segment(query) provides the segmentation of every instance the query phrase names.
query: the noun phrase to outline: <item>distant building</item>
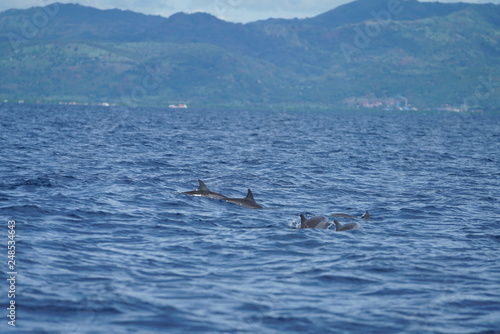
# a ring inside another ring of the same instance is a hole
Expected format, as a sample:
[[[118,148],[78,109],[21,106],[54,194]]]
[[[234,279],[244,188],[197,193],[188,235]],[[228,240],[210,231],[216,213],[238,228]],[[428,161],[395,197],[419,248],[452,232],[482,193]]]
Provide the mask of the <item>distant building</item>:
[[[371,94],[363,97],[351,97],[343,100],[344,104],[350,107],[359,108],[381,109],[384,110],[405,110],[403,111],[411,110],[413,111],[417,109],[409,105],[406,97],[400,95],[395,97],[387,97],[379,98]]]
[[[180,104],[176,105],[172,104],[168,106],[170,107],[169,108],[175,109],[179,108],[182,109],[186,109],[189,107],[185,104]]]

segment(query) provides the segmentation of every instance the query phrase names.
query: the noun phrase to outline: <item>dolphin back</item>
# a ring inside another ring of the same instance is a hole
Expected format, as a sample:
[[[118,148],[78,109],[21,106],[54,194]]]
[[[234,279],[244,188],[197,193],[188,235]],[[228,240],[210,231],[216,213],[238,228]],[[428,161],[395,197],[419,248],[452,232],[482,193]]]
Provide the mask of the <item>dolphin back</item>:
[[[342,231],[352,230],[356,229],[360,229],[360,225],[357,223],[348,223],[343,225],[339,222],[335,220],[334,219],[334,223],[336,227],[336,230],[337,232]]]
[[[308,228],[327,229],[330,225],[330,223],[327,217],[323,216],[315,216],[308,219],[303,215],[300,215],[301,219],[301,228]]]
[[[205,197],[209,198],[222,200],[227,198],[226,196],[221,194],[210,191],[208,187],[206,186],[202,180],[198,180],[199,184],[198,188],[197,189],[193,191],[183,192],[183,194],[187,194],[188,195]]]

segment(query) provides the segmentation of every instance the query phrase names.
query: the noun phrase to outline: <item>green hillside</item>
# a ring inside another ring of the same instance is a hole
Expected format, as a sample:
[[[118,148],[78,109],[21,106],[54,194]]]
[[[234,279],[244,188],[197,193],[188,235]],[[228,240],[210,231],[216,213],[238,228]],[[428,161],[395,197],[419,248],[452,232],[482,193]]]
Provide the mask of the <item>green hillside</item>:
[[[186,103],[196,106],[258,106],[267,105],[359,106],[360,101],[376,102],[395,97],[404,98],[419,108],[448,104],[458,106],[464,103],[473,108],[499,109],[500,103],[500,45],[500,5],[421,3],[413,0],[402,2],[400,8],[389,9],[386,1],[359,0],[310,19],[298,20],[267,20],[244,24],[225,22],[207,14],[178,14],[165,18],[117,10],[103,11],[82,6],[57,4],[25,10],[12,10],[0,13],[0,100],[103,102],[139,105],[164,105],[172,103]]]

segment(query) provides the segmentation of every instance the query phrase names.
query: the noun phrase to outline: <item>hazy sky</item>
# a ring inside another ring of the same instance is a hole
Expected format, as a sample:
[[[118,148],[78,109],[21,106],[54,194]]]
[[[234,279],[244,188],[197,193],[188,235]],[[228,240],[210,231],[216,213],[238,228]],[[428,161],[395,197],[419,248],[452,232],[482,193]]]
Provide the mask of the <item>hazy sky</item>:
[[[176,12],[182,11],[187,12],[194,12],[198,11],[207,12],[227,21],[240,22],[246,22],[264,19],[271,17],[279,18],[308,17],[314,16],[341,5],[353,1],[351,0],[75,0],[71,1],[59,0],[56,1],[62,3],[77,3],[82,5],[105,9],[115,8],[126,9],[142,13],[159,15],[167,17]],[[12,8],[26,8],[36,6],[43,6],[55,2],[55,0],[0,0],[0,11]],[[465,0],[465,2],[478,3],[500,3],[500,0],[481,1],[479,0]],[[457,2],[459,1],[442,0],[439,2]]]

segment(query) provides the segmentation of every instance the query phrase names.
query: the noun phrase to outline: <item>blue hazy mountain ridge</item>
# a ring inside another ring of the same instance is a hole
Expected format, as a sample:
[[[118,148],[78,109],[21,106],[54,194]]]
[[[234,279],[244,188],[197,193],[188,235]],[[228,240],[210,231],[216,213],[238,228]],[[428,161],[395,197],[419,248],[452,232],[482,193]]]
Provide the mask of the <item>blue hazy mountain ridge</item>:
[[[130,97],[148,73],[153,71],[161,77],[154,89],[149,89],[136,104],[164,104],[166,100],[202,105],[209,103],[237,105],[292,103],[343,105],[348,99],[366,96],[385,97],[404,96],[418,106],[431,106],[448,103],[460,104],[469,96],[477,95],[487,98],[474,99],[479,107],[497,108],[500,103],[499,91],[493,85],[498,79],[500,5],[482,4],[359,0],[338,7],[315,17],[303,19],[270,19],[243,24],[224,21],[205,13],[177,13],[167,18],[117,10],[100,10],[73,4],[55,4],[23,10],[10,10],[0,13],[0,98],[50,101],[119,102]]]
[[[15,32],[16,27],[18,28],[21,23],[24,22],[23,28],[29,28],[29,23],[31,23],[37,28],[36,32],[36,36],[28,36],[35,40],[96,40],[101,41],[106,40],[125,41],[132,36],[160,25],[166,20],[164,17],[147,15],[130,11],[125,11],[116,9],[108,10],[102,10],[76,4],[69,4],[55,3],[42,8],[36,7],[24,10],[14,9],[0,13],[0,36],[5,37],[10,32]],[[45,13],[50,19],[41,27],[36,27],[35,22],[28,22],[38,13]],[[29,21],[22,20],[23,17]],[[43,8],[48,8],[44,12]]]
[[[359,23],[373,18],[371,11],[379,11],[388,7],[389,0],[371,0],[369,1],[357,1],[340,6],[334,9],[309,19],[304,20],[309,24],[324,27],[334,28],[346,24],[350,24]],[[399,2],[404,9],[397,17],[397,20],[415,20],[433,17],[442,17],[450,14],[470,7],[472,5],[465,3],[451,3],[429,2],[421,2],[413,0],[411,1]]]

